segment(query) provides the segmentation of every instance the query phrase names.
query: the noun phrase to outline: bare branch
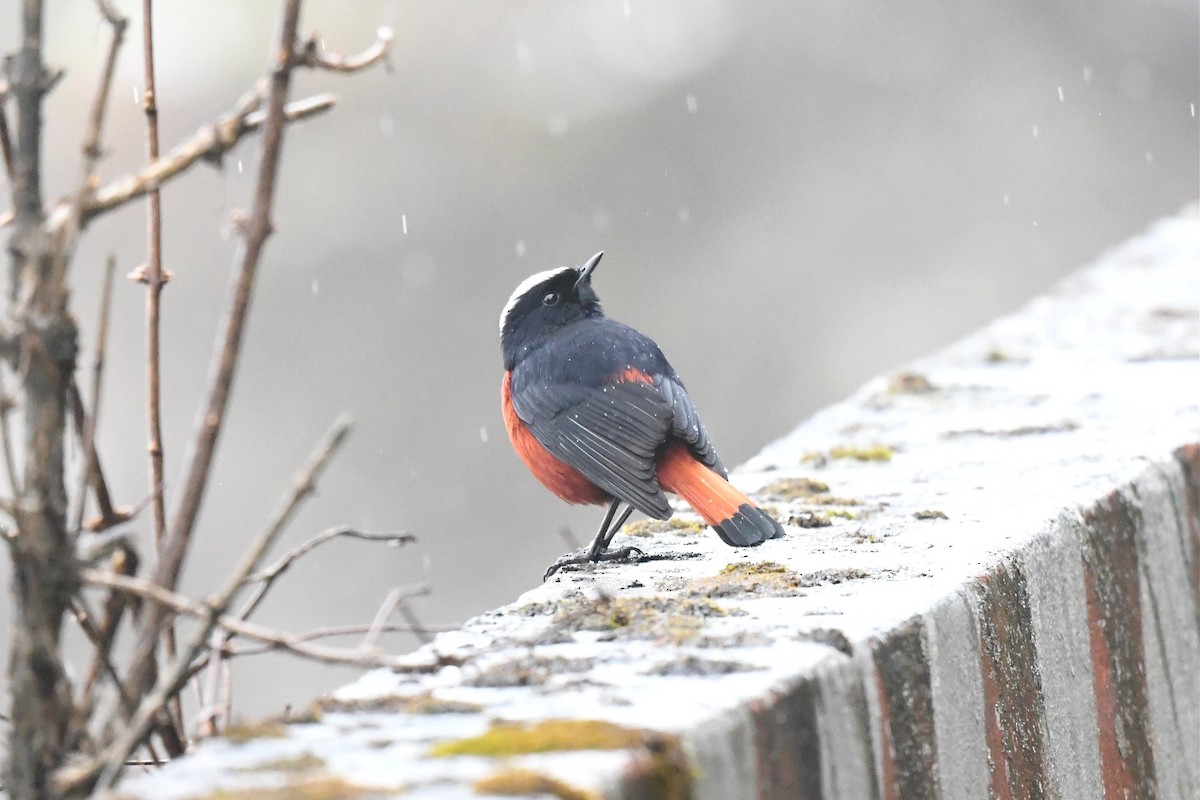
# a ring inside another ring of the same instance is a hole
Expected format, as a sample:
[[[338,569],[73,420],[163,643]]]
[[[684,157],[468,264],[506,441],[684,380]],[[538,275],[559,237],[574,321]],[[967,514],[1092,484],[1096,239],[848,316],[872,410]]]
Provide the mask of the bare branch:
[[[312,635],[294,635],[280,632],[262,625],[238,619],[231,615],[216,614],[218,607],[216,600],[197,602],[175,592],[169,591],[149,580],[121,575],[89,568],[81,571],[81,578],[88,585],[116,589],[151,601],[173,612],[205,620],[215,617],[212,624],[237,635],[269,645],[274,650],[283,650],[309,659],[326,663],[368,667],[406,668],[405,657],[392,656],[372,651],[327,647],[311,643]],[[184,669],[183,676],[190,674],[190,670]]]
[[[115,269],[115,257],[110,254],[106,263],[92,365],[92,383],[91,387],[92,413],[88,417],[83,435],[84,447],[84,458],[78,485],[76,510],[71,530],[77,536],[82,527],[87,487],[90,481],[96,488],[97,501],[102,519],[110,519],[115,515],[95,450],[95,439],[100,411],[101,392],[105,354],[111,308],[112,288]],[[76,405],[82,412],[82,402]]]
[[[377,31],[376,43],[360,54],[348,56],[324,52],[317,34],[310,35],[296,55],[297,65],[344,73],[351,73],[360,71],[382,61],[390,72],[390,65],[387,61],[394,38],[393,31],[387,27],[380,27]]]
[[[349,432],[350,420],[344,416],[339,418],[314,451],[295,481],[291,490],[274,514],[263,532],[259,534],[221,591],[199,609],[205,621],[192,635],[166,673],[159,676],[152,689],[143,692],[143,701],[124,734],[106,750],[107,761],[81,780],[87,782],[99,776],[99,770],[105,770],[103,781],[109,787],[116,780],[120,765],[136,748],[145,736],[156,710],[177,693],[187,680],[191,665],[238,592],[247,584],[247,578],[257,570],[261,561],[291,518],[302,499],[312,493],[317,479]],[[154,673],[154,650],[165,616],[163,604],[156,603],[145,610],[132,662],[131,681],[135,688],[145,687]],[[162,562],[152,584],[162,597],[173,596],[173,583],[167,584],[163,570]],[[294,14],[298,15],[300,0],[289,0],[284,29],[295,24]],[[237,631],[260,630],[259,625]]]
[[[164,480],[164,454],[161,419],[160,366],[160,320],[161,294],[166,282],[162,265],[162,214],[160,189],[156,187],[149,191],[147,209],[147,262],[139,280],[146,285],[147,398],[148,453],[150,464],[151,503],[156,551],[161,558],[166,532],[166,515],[163,486]],[[156,163],[160,157],[157,94],[154,59],[152,0],[142,0],[144,81],[143,108],[146,121],[147,155],[150,163]],[[168,701],[168,712],[180,741],[185,735],[181,704],[177,694]],[[164,649],[168,659],[175,660],[177,655],[174,627],[168,624],[162,632]],[[169,746],[169,754],[174,757],[182,754]]]
[[[3,452],[4,466],[11,490],[15,496],[19,496],[21,492],[21,486],[12,445],[12,437],[9,419],[9,414],[13,406],[13,400],[9,395],[5,384],[2,365],[0,365],[0,448]]]
[[[193,136],[170,151],[166,156],[151,163],[132,175],[110,182],[96,191],[84,210],[85,222],[143,196],[153,189],[160,187],[203,159],[216,164],[246,136],[262,127],[266,120],[267,114],[255,111],[262,98],[254,93],[254,103],[247,107],[244,98],[241,108],[196,132]],[[284,120],[289,123],[300,121],[329,110],[338,100],[333,94],[322,94],[288,104],[284,110]]]
[[[431,642],[433,638],[429,632],[420,622],[407,606],[407,600],[412,597],[428,595],[430,590],[422,584],[414,587],[401,587],[392,590],[378,610],[362,644],[363,648],[373,648],[388,619],[394,611],[399,609],[413,631],[424,645]]]
[[[0,77],[0,153],[2,157],[6,176],[11,184],[14,180],[14,166],[11,136],[7,120],[6,102],[9,93],[7,81]]]
[[[128,508],[116,508],[113,504],[98,453],[93,447],[90,458],[85,461],[85,475],[91,484],[99,510],[99,517],[95,520],[89,520],[86,527],[93,532],[102,531],[129,520],[133,514]],[[68,398],[73,421],[77,435],[86,443],[88,419],[77,384],[73,380],[68,387]],[[72,533],[78,533],[79,528],[72,528]],[[79,501],[82,506],[82,496]]]
[[[257,607],[276,579],[286,571],[297,560],[320,545],[333,539],[343,537],[370,541],[385,542],[392,546],[398,546],[416,541],[416,537],[409,533],[371,533],[354,530],[343,526],[328,529],[310,539],[286,554],[264,570],[249,577],[248,582],[258,582],[255,592],[238,613],[239,619],[247,619]]]

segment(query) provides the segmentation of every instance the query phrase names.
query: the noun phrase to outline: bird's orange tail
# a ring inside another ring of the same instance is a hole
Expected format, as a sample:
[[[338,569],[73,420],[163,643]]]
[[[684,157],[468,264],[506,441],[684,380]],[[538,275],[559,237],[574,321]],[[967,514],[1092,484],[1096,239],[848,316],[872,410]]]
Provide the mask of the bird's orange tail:
[[[767,539],[782,537],[784,533],[782,526],[723,478],[695,459],[682,443],[671,442],[658,462],[657,475],[663,489],[683,497],[726,544],[733,546],[751,546],[760,544]]]

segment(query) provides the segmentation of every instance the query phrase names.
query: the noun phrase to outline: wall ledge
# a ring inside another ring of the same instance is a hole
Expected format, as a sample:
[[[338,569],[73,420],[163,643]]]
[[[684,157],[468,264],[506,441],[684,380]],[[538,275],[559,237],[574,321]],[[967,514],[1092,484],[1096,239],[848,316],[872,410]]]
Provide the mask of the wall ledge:
[[[1193,205],[1116,248],[1019,311],[825,409],[744,465],[733,481],[790,521],[787,537],[746,551],[727,548],[708,532],[674,528],[627,539],[648,553],[648,561],[565,573],[411,654],[411,672],[375,671],[337,692],[312,722],[289,724],[282,735],[242,744],[216,740],[152,775],[130,775],[120,796],[164,800],[293,786],[343,785],[345,797],[463,798],[491,794],[525,797],[730,800],[789,798],[1002,798],[1196,797],[1200,787],[1200,456],[1200,221]]]

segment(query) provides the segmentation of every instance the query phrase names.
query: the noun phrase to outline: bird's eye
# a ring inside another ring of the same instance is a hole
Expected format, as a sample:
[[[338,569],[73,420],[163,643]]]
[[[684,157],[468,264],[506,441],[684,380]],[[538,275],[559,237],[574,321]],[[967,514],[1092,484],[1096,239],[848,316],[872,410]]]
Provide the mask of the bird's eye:
[[[556,292],[549,292],[541,299],[544,306],[554,306],[558,304],[560,300],[560,295]]]

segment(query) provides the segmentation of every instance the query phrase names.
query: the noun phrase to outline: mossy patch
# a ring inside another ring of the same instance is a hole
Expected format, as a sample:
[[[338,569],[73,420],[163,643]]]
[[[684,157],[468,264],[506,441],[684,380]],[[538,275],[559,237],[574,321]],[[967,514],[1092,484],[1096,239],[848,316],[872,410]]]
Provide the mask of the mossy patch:
[[[322,768],[326,765],[324,760],[310,753],[306,753],[299,756],[274,760],[235,769],[236,772],[275,772],[296,773],[311,772]]]
[[[688,596],[709,598],[720,597],[741,597],[750,596],[771,597],[796,595],[800,586],[800,575],[776,562],[765,561],[761,562],[740,562],[728,565],[715,575],[690,581],[684,590]]]
[[[561,800],[599,800],[598,796],[570,786],[562,781],[532,770],[520,768],[512,768],[497,772],[475,782],[473,786],[476,793],[505,796],[547,795]]]
[[[831,568],[805,573],[799,577],[799,585],[806,588],[826,584],[839,584],[847,581],[872,577],[872,572],[856,567],[846,567],[844,568]]]
[[[831,521],[827,516],[810,511],[803,511],[798,514],[792,515],[788,519],[786,524],[808,529],[826,527],[832,525]]]
[[[684,536],[697,535],[704,532],[707,526],[701,521],[673,517],[667,520],[640,520],[625,525],[621,530],[627,536],[647,538],[660,533],[670,533],[677,536]]]
[[[948,519],[947,515],[942,511],[934,509],[917,511],[913,514],[913,518],[919,520]]]
[[[913,372],[902,372],[893,376],[888,383],[887,390],[888,394],[926,394],[935,392],[937,388],[924,374]]]
[[[829,452],[830,457],[836,460],[850,459],[862,462],[891,462],[894,452],[893,448],[885,445],[874,445],[869,447],[839,446],[832,448]]]
[[[954,439],[969,437],[989,437],[1008,438],[1069,432],[1077,430],[1080,426],[1075,420],[1067,419],[1059,422],[1042,425],[1032,425],[1022,426],[1006,429],[985,429],[979,428],[945,431],[941,438]]]
[[[462,714],[483,712],[483,705],[437,697],[430,692],[424,692],[416,695],[408,696],[388,695],[364,699],[342,700],[331,698],[323,698],[314,704],[320,712],[340,712],[430,714]]]
[[[782,478],[767,485],[760,492],[765,496],[784,501],[789,501],[829,493],[830,488],[827,483],[807,477],[793,477],[791,478]]]
[[[258,739],[281,738],[286,735],[286,726],[281,720],[267,720],[262,722],[254,723],[236,724],[231,726],[222,733],[222,738],[235,744],[241,744]]]
[[[627,749],[644,744],[646,734],[642,730],[623,727],[607,721],[550,719],[531,724],[497,722],[487,731],[477,736],[439,743],[431,749],[430,754],[436,757],[467,755],[491,757],[502,757],[533,753],[585,750],[610,750]]]
[[[203,796],[203,800],[362,800],[395,796],[398,790],[385,790],[360,786],[348,782],[340,778],[328,777],[309,781],[295,782],[285,786],[230,789],[219,790]]]
[[[555,621],[562,629],[572,631],[595,631],[613,634],[613,638],[644,639],[681,644],[695,638],[703,627],[705,619],[728,616],[731,612],[706,598],[692,597],[684,598],[651,595],[647,596],[605,597],[598,600],[563,605]]]
[[[465,685],[490,688],[505,688],[519,686],[538,686],[546,684],[555,675],[589,671],[595,664],[595,659],[584,658],[540,657],[527,659],[517,659],[493,664],[466,681]]]
[[[688,655],[673,660],[659,663],[646,670],[644,674],[655,676],[715,676],[764,669],[760,666],[737,661],[704,658],[693,655]]]

